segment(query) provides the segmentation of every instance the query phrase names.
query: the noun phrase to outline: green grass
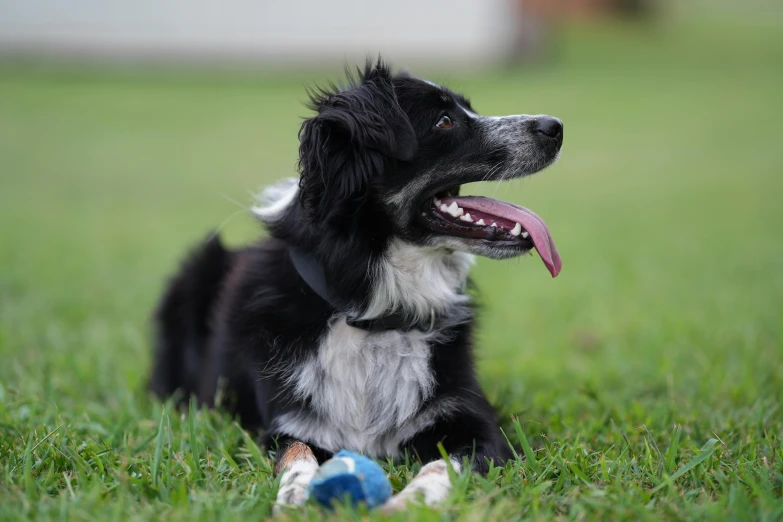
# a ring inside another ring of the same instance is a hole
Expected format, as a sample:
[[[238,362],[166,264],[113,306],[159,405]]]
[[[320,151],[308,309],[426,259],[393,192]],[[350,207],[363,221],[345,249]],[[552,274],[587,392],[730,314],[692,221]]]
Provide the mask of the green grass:
[[[484,476],[460,475],[449,503],[439,512],[418,507],[397,517],[402,520],[572,519],[576,520],[719,519],[772,521],[783,519],[783,269],[783,155],[783,41],[781,29],[768,21],[758,25],[675,24],[640,28],[605,26],[572,30],[560,43],[558,60],[549,65],[482,75],[432,75],[466,92],[483,113],[548,112],[567,122],[564,155],[556,166],[534,178],[479,190],[529,205],[547,219],[565,261],[562,275],[553,281],[535,257],[507,262],[479,261],[474,272],[485,302],[477,346],[482,385],[502,410],[504,431],[519,453],[528,455]],[[305,75],[126,74],[96,70],[72,71],[6,65],[0,68],[0,521],[20,518],[78,520],[258,520],[269,515],[276,488],[267,456],[228,416],[209,411],[178,412],[149,398],[143,387],[150,361],[148,316],[162,285],[186,247],[220,224],[231,245],[249,241],[260,232],[242,210],[259,186],[294,172]],[[394,488],[401,488],[420,466],[413,462],[390,467]],[[312,506],[289,517],[320,521],[325,516]],[[340,507],[334,519],[376,518]]]

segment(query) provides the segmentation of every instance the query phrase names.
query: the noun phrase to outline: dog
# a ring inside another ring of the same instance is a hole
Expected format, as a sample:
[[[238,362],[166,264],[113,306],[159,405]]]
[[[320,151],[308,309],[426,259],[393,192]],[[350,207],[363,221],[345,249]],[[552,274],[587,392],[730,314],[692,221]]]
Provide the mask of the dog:
[[[282,474],[276,505],[300,505],[306,500],[308,483],[322,461],[343,448],[378,458],[419,457],[424,464],[419,474],[386,504],[390,510],[421,498],[430,506],[444,500],[450,489],[448,465],[437,448],[442,443],[455,470],[460,471],[466,462],[477,472],[486,472],[491,461],[500,466],[513,455],[475,375],[471,338],[475,313],[467,288],[468,274],[475,255],[504,260],[536,249],[553,278],[560,272],[562,262],[544,220],[524,207],[483,197],[459,195],[464,183],[511,179],[535,173],[557,161],[563,140],[563,122],[550,116],[480,116],[464,96],[406,72],[395,73],[380,57],[347,74],[347,83],[309,90],[312,117],[304,121],[299,132],[299,176],[264,190],[252,212],[266,227],[270,237],[244,249],[228,250],[213,236],[191,253],[164,293],[155,315],[157,347],[150,386],[158,396],[196,397],[203,405],[214,406],[216,393],[247,430],[264,434],[263,443],[276,450],[275,474]]]

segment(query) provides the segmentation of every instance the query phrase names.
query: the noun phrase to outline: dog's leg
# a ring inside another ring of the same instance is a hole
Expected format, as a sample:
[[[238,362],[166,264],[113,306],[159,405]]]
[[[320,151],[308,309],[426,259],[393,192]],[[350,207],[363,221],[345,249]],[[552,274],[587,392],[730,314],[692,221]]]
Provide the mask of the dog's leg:
[[[278,456],[275,468],[275,476],[282,474],[273,512],[278,513],[285,506],[302,506],[308,497],[307,488],[319,466],[318,461],[310,447],[301,442],[295,441],[287,446]]]
[[[385,511],[396,511],[402,509],[409,503],[418,500],[420,497],[427,506],[435,506],[446,500],[451,488],[451,483],[446,460],[441,459],[426,464],[403,490],[388,500],[381,508]],[[462,467],[456,457],[452,456],[449,460],[455,471],[459,473]]]

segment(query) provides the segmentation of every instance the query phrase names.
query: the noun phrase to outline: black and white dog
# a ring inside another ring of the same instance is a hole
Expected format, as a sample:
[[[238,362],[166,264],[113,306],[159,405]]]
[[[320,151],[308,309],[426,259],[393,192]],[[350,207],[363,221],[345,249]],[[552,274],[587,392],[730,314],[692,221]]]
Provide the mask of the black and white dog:
[[[476,471],[486,471],[489,459],[501,464],[511,453],[475,375],[471,338],[474,312],[465,286],[474,254],[502,260],[536,249],[553,278],[559,273],[562,263],[544,221],[525,207],[482,197],[459,196],[462,183],[510,179],[537,172],[557,160],[563,139],[563,125],[558,119],[545,116],[480,117],[463,96],[407,73],[394,74],[380,59],[349,77],[347,84],[310,93],[315,114],[300,127],[299,176],[266,190],[253,212],[269,229],[270,237],[252,247],[228,251],[214,238],[195,250],[169,285],[156,313],[157,353],[151,388],[163,398],[178,391],[211,406],[220,387],[224,401],[249,430],[263,430],[269,444],[278,444],[276,473],[283,473],[277,504],[300,504],[307,498],[306,487],[321,460],[344,448],[381,458],[410,454],[428,463],[404,490],[390,500],[388,508],[400,507],[420,493],[429,505],[446,498],[450,485],[446,466],[436,445],[442,443],[458,471],[467,457]]]

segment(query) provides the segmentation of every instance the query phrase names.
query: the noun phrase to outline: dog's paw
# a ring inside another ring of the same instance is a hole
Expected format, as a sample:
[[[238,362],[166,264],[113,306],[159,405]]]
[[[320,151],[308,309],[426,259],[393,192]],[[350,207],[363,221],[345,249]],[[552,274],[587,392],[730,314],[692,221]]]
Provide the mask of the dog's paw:
[[[389,514],[399,512],[403,510],[411,504],[423,503],[423,496],[420,492],[410,491],[403,491],[392,497],[378,508],[380,512]]]
[[[298,484],[293,484],[282,487],[278,492],[275,503],[273,507],[273,514],[278,515],[290,508],[295,508],[304,505],[308,498],[308,493],[306,488]]]

